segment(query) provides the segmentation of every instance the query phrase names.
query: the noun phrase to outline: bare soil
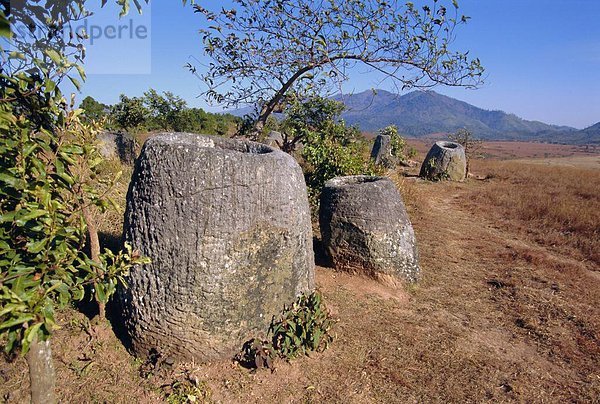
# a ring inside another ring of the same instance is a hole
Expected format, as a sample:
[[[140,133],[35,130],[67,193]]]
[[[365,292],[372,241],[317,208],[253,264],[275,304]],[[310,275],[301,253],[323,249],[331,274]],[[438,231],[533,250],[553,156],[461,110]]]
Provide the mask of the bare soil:
[[[91,326],[83,315],[72,309],[62,314],[63,327],[53,338],[58,381],[57,390],[61,402],[160,402],[175,380],[196,380],[201,387],[205,401],[240,403],[251,402],[280,403],[330,402],[334,403],[439,402],[600,402],[600,269],[593,261],[582,260],[576,247],[558,249],[537,241],[527,231],[529,224],[520,218],[506,216],[501,206],[495,206],[476,197],[481,191],[493,192],[494,187],[507,184],[504,179],[472,180],[465,183],[432,183],[396,177],[408,206],[421,253],[422,280],[414,285],[383,283],[321,267],[317,267],[317,285],[337,322],[335,328],[336,338],[328,351],[288,362],[278,361],[275,372],[264,370],[250,372],[229,360],[201,365],[189,364],[146,371],[147,366],[127,353],[108,324]],[[27,370],[23,360],[18,358],[11,362],[0,362],[0,393],[7,402],[28,402]]]

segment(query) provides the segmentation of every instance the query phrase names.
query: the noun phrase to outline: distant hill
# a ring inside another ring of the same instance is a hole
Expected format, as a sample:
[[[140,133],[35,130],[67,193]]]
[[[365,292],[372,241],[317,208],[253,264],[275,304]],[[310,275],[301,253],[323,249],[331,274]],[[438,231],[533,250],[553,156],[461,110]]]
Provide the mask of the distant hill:
[[[578,131],[572,136],[579,138],[579,143],[586,144],[600,144],[600,122],[599,122],[591,126],[580,131]]]
[[[392,124],[396,125],[402,134],[412,137],[423,137],[435,133],[439,134],[452,133],[462,128],[466,128],[479,138],[489,140],[505,140],[538,141],[571,144],[600,144],[600,122],[581,131],[571,127],[552,125],[537,121],[529,121],[499,110],[489,111],[438,93],[434,91],[414,91],[401,96],[384,90],[369,90],[355,94],[331,97],[346,104],[347,109],[341,116],[347,123],[358,126],[362,131],[373,132]],[[250,107],[230,112],[235,115],[240,116],[252,111]]]
[[[551,125],[536,121],[528,121],[502,111],[488,111],[458,100],[439,94],[434,91],[415,91],[401,96],[382,90],[376,90],[375,94],[371,91],[334,98],[344,102],[348,109],[342,116],[348,124],[356,124],[364,131],[374,131],[391,124],[396,125],[401,133],[414,137],[421,137],[433,133],[450,133],[462,128],[468,129],[476,136],[483,139],[508,140],[517,140],[562,141],[571,143],[570,135],[578,133],[575,128]]]
[[[599,122],[591,126],[582,130],[546,131],[539,132],[537,135],[538,140],[555,143],[559,143],[579,145],[600,145],[600,122]]]

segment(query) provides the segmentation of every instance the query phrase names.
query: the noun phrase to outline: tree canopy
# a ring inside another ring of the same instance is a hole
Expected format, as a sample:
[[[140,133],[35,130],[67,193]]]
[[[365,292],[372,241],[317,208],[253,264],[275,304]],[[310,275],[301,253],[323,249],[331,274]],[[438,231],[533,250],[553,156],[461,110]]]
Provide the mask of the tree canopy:
[[[234,8],[213,11],[202,5],[194,5],[195,11],[203,16],[207,26],[200,30],[203,39],[205,52],[210,60],[207,71],[200,72],[196,66],[187,66],[208,85],[206,93],[208,99],[227,106],[250,104],[258,105],[258,117],[254,128],[256,132],[261,130],[270,114],[278,111],[290,96],[303,98],[311,94],[320,94],[341,86],[349,77],[354,66],[362,65],[392,81],[400,88],[429,87],[438,84],[473,87],[480,84],[483,69],[478,59],[469,59],[468,52],[452,51],[450,46],[454,39],[456,27],[466,22],[469,18],[459,14],[457,1],[430,0],[421,8],[410,2],[370,0],[297,0],[293,1],[271,0],[233,0]]]

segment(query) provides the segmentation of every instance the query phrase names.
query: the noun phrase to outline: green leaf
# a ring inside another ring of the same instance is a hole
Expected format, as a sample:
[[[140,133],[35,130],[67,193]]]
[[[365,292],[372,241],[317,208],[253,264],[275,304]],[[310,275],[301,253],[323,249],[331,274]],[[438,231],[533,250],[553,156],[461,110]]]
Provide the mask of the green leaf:
[[[38,323],[28,328],[25,333],[25,340],[31,343],[36,336],[38,332],[43,324],[44,323]]]
[[[98,282],[95,286],[95,295],[97,300],[102,303],[106,303],[107,301],[104,285]]]
[[[8,20],[3,11],[0,11],[0,37],[9,38],[11,37],[11,33],[10,24]]]
[[[15,343],[17,340],[17,332],[13,330],[8,333],[8,340],[5,346],[5,352],[8,353],[12,351],[15,345]]]
[[[68,76],[69,79],[78,91],[80,91],[81,87],[81,83],[75,78],[71,76]]]
[[[48,93],[52,93],[56,88],[56,82],[52,81],[54,80],[46,79],[45,84],[45,92]]]
[[[26,60],[25,54],[21,52],[13,51],[9,53],[9,58],[15,59]]]
[[[79,74],[82,81],[84,81],[86,80],[86,76],[85,72],[84,67],[78,64],[75,67]]]
[[[10,174],[6,173],[0,173],[0,181],[1,181],[12,187],[17,187],[18,184],[20,184],[20,179]]]
[[[19,225],[23,225],[28,221],[45,215],[49,213],[45,210],[41,209],[33,209],[28,211],[26,210],[22,210],[23,214],[18,214],[16,217],[16,223]]]
[[[27,248],[28,252],[35,254],[38,253],[44,249],[46,245],[48,240],[46,239],[41,239],[43,240],[36,241],[32,241],[28,243],[27,244]]]
[[[26,323],[34,319],[34,315],[26,315],[17,318],[0,323],[0,330],[10,328],[21,324]]]
[[[61,65],[63,62],[63,58],[56,50],[52,49],[46,49],[44,53],[57,65]]]

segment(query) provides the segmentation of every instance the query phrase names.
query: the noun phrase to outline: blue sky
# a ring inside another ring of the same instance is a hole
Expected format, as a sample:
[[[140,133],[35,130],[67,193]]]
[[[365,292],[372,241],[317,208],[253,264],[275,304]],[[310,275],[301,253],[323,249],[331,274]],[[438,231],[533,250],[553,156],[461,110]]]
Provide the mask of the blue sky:
[[[485,109],[499,109],[528,119],[583,128],[600,121],[600,5],[600,0],[459,0],[461,12],[473,18],[467,24],[459,28],[455,45],[456,49],[469,50],[471,55],[479,57],[486,69],[486,83],[478,90],[437,86],[434,90]],[[143,25],[149,28],[148,35],[137,42],[128,38],[119,41],[105,42],[103,46],[89,47],[88,78],[79,97],[90,95],[104,103],[115,103],[119,94],[138,95],[151,87],[161,91],[171,91],[187,100],[189,105],[202,107],[212,111],[221,109],[208,106],[199,95],[204,89],[202,83],[183,66],[194,58],[203,59],[199,30],[201,21],[189,6],[182,8],[181,1],[151,1],[140,18],[134,11],[121,20],[116,20],[116,10],[110,7],[100,12],[95,20],[100,26],[126,24],[133,18],[133,26]],[[357,72],[345,86],[346,91],[357,92],[372,88],[378,83],[372,75],[361,74]],[[131,74],[95,74],[100,72],[114,72]]]

